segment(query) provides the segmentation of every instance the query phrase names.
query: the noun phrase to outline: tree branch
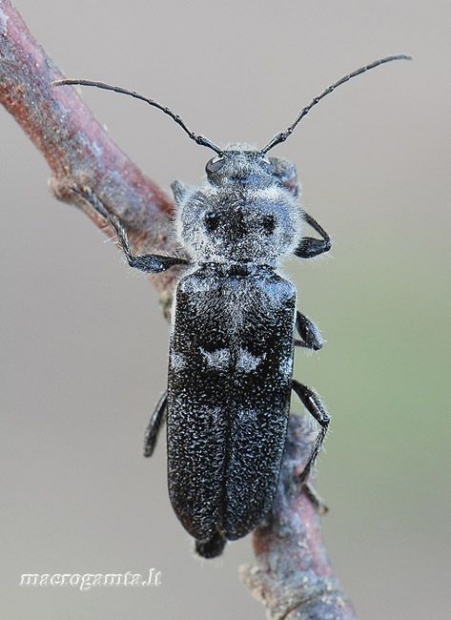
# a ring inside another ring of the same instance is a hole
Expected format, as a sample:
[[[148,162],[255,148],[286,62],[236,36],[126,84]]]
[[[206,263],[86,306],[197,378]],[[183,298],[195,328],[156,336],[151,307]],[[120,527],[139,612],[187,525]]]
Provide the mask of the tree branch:
[[[145,176],[111,139],[72,87],[51,88],[51,81],[65,77],[31,35],[21,17],[8,0],[0,0],[0,101],[14,117],[46,159],[52,171],[50,188],[58,199],[79,206],[107,235],[114,235],[111,229],[105,222],[72,188],[89,189],[105,206],[108,211],[116,215],[124,223],[136,251],[151,247],[154,252],[175,252],[176,244],[170,233],[170,217],[174,206],[161,189]],[[170,293],[177,275],[177,269],[152,278],[152,282],[162,294],[163,305],[167,314],[170,302]]]
[[[74,204],[85,212],[96,225],[112,237],[113,231],[105,222],[74,189],[90,192],[123,223],[137,252],[151,248],[153,252],[173,254],[176,247],[170,219],[174,206],[159,188],[140,171],[114,143],[94,117],[73,88],[50,88],[51,81],[65,77],[29,33],[21,17],[8,0],[0,0],[0,101],[22,127],[46,159],[52,172],[50,187],[58,199]],[[279,491],[271,516],[253,534],[257,565],[241,569],[242,577],[249,589],[267,606],[271,618],[351,620],[355,617],[334,576],[321,538],[319,517],[307,493],[297,483],[305,455],[309,454],[313,440],[302,418],[292,417]],[[152,278],[151,282],[161,291],[164,310],[168,316],[172,291],[177,276],[176,269]]]

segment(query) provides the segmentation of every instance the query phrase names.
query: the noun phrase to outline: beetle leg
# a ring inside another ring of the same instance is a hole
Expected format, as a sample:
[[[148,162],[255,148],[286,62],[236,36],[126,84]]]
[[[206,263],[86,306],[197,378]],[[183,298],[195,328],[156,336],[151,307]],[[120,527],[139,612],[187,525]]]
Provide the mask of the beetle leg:
[[[117,217],[110,214],[108,217],[109,222],[116,232],[120,245],[124,252],[129,265],[142,271],[156,274],[165,271],[171,267],[177,265],[187,265],[188,261],[181,258],[152,254],[137,256],[133,255],[130,243],[126,232],[123,226]]]
[[[295,255],[301,258],[311,258],[327,252],[331,249],[331,240],[328,234],[312,216],[304,212],[303,217],[304,221],[314,229],[322,238],[318,239],[310,237],[303,237],[294,252]]]
[[[156,446],[157,439],[167,406],[167,391],[165,391],[160,398],[152,415],[145,433],[144,448],[144,456],[148,457],[152,456]]]
[[[297,310],[296,319],[296,328],[302,340],[295,340],[295,345],[315,350],[316,351],[322,348],[324,343],[320,333],[316,327],[308,318],[298,311]]]
[[[90,189],[86,188],[81,189],[77,187],[72,187],[72,191],[80,196],[90,204],[101,216],[105,218],[115,231],[120,245],[125,254],[129,265],[142,271],[155,274],[160,273],[176,265],[185,265],[189,264],[187,260],[180,258],[151,254],[139,256],[134,256],[132,250],[126,231],[119,219],[114,215],[108,212],[103,204],[95,194]]]
[[[305,482],[303,485],[303,491],[307,496],[318,512],[322,516],[326,514],[329,510],[328,506],[322,498],[318,494],[316,490],[313,485],[309,482]]]
[[[310,456],[300,477],[298,482],[302,483],[307,479],[316,458],[326,435],[330,418],[319,397],[313,390],[293,379],[292,382],[292,388],[307,410],[314,418],[320,426],[320,430],[315,440]]]

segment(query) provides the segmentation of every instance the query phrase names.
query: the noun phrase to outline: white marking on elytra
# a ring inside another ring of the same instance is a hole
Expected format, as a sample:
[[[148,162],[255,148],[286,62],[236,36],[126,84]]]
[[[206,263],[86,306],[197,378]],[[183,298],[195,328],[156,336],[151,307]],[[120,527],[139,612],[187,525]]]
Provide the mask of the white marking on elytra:
[[[214,351],[207,351],[200,347],[200,351],[207,363],[208,367],[214,368],[220,370],[230,370],[232,365],[232,355],[230,350],[226,348],[218,349]],[[262,362],[265,356],[255,356],[245,349],[239,348],[238,355],[234,365],[239,371],[250,372],[256,369],[258,365]]]
[[[256,369],[261,362],[265,356],[255,356],[245,349],[241,348],[240,349],[236,366],[240,370],[246,372],[250,372]]]
[[[172,351],[171,356],[171,367],[175,370],[181,369],[186,367],[190,363],[186,360],[187,356],[181,353],[175,352],[177,351]]]
[[[293,370],[293,360],[290,356],[290,359],[285,357],[281,359],[279,366],[279,371],[280,375],[285,376],[292,376]]]
[[[215,368],[223,370],[228,370],[230,366],[230,361],[231,355],[230,350],[226,348],[220,349],[213,351],[207,351],[200,347],[200,352],[204,357],[209,367]]]

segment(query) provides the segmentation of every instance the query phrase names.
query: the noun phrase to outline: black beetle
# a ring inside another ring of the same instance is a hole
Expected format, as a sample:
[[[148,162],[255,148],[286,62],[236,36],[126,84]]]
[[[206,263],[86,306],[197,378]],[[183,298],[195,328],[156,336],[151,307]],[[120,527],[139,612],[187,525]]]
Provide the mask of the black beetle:
[[[174,510],[186,530],[196,539],[196,551],[206,559],[220,555],[227,541],[241,538],[256,527],[270,510],[275,496],[285,441],[292,389],[321,427],[299,482],[305,482],[327,431],[329,417],[316,393],[292,378],[295,345],[317,350],[322,346],[321,336],[311,321],[296,309],[295,287],[278,272],[280,261],[291,252],[302,258],[310,258],[328,251],[331,247],[329,234],[299,206],[299,186],[294,165],[284,159],[267,158],[268,151],[288,138],[300,121],[319,100],[350,79],[384,63],[411,57],[399,55],[387,57],[360,68],[331,85],[304,108],[287,130],[278,134],[260,151],[241,144],[221,149],[205,137],[195,134],[168,108],[135,92],[101,83],[84,80],[60,80],[53,85],[81,84],[116,91],[143,100],[172,117],[197,143],[215,151],[218,155],[206,164],[206,181],[200,187],[191,187],[176,181],[172,186],[177,208],[176,233],[190,259],[154,255],[134,256],[124,228],[115,216],[109,215],[93,195],[78,190],[114,227],[130,266],[152,273],[160,273],[175,265],[183,265],[188,269],[178,282],[175,293],[169,355],[168,388],[161,398],[148,426],[145,443],[146,457],[153,453],[159,429],[166,413],[169,493]],[[321,238],[304,237],[303,224],[311,226]],[[302,339],[294,339],[296,329]]]

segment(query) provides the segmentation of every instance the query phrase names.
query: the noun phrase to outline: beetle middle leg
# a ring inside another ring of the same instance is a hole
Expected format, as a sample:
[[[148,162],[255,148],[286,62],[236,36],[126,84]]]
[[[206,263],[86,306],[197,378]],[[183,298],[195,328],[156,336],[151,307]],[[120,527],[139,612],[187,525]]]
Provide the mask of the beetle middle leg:
[[[297,310],[296,319],[296,328],[302,340],[295,340],[295,346],[299,346],[314,350],[316,351],[322,348],[324,343],[321,334],[314,324],[304,315]]]
[[[318,395],[313,390],[293,379],[292,382],[292,389],[300,399],[306,409],[318,423],[320,427],[319,433],[315,440],[311,453],[303,471],[298,482],[302,483],[306,481],[323,442],[326,435],[330,420],[330,417],[323,405]]]
[[[144,448],[144,457],[151,457],[155,449],[158,435],[163,421],[167,406],[167,391],[165,391],[160,398],[152,415],[145,433]]]

